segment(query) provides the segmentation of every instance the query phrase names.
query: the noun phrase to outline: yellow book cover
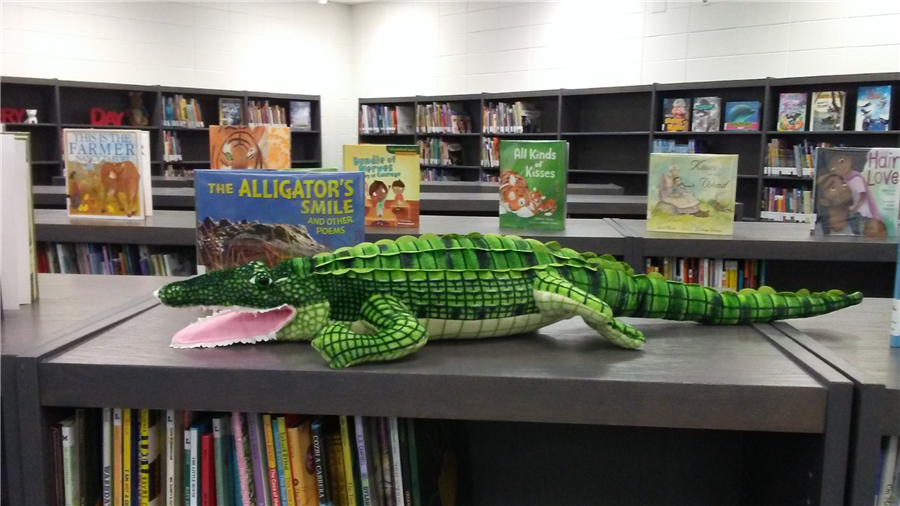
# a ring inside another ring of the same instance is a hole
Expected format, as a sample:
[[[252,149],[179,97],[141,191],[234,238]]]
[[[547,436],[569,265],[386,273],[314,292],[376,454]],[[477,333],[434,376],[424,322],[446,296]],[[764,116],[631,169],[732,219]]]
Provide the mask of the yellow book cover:
[[[132,445],[132,409],[123,409],[122,424],[123,430],[123,501],[125,506],[133,506],[132,489]]]
[[[141,435],[140,436],[140,464],[141,468],[140,477],[140,506],[149,506],[149,463],[148,459],[149,455],[149,434],[150,428],[149,409],[139,409]]]
[[[113,506],[124,506],[123,487],[123,467],[122,469],[123,462],[122,458],[123,452],[123,410],[119,408],[115,408],[113,412]]]
[[[272,494],[273,504],[279,501],[279,487],[276,458],[274,450],[274,438],[271,421],[271,415],[265,414],[263,416],[264,435],[266,447],[267,466],[268,474],[268,485]]]
[[[89,217],[109,219],[143,219],[145,215],[141,169],[141,151],[140,132],[136,130],[111,130],[63,129],[64,155],[68,217]]]
[[[738,165],[738,155],[696,154],[668,154],[652,153],[650,157],[649,169],[647,227],[648,231],[702,234],[731,235],[733,231]]]
[[[343,453],[341,441],[341,434],[338,427],[331,426],[328,431],[326,437],[327,463],[328,467],[330,491],[334,502],[334,506],[348,506],[347,482],[344,469],[343,458]]]
[[[296,497],[294,493],[294,479],[292,475],[290,452],[288,444],[286,428],[285,417],[279,416],[277,419],[278,435],[281,451],[281,455],[275,457],[281,458],[284,475],[287,502],[289,506],[297,506]]]
[[[418,227],[420,210],[420,171],[418,145],[384,145],[364,144],[362,145],[345,145],[343,155],[343,171],[361,171],[365,173],[365,226]]]
[[[291,144],[290,129],[286,127],[260,126],[233,126],[211,125],[209,129],[211,169],[289,169],[291,165]]]
[[[350,433],[347,416],[341,415],[339,418],[340,432],[343,457],[344,474],[346,483],[348,502],[348,506],[356,506],[357,504],[355,484],[353,468],[353,462],[351,452],[351,444]],[[356,449],[355,441],[353,441],[353,449]]]
[[[292,471],[295,480],[294,484],[298,506],[318,506],[318,494],[314,464],[313,441],[310,421],[308,420],[287,429],[291,447]]]

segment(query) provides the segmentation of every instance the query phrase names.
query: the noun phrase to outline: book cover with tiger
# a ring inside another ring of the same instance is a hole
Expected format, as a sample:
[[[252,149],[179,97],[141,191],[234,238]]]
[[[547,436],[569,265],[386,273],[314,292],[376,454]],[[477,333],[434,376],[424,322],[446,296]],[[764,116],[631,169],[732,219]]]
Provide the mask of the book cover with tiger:
[[[568,143],[564,141],[534,141],[500,140],[500,198],[499,205],[500,227],[515,228],[561,230],[565,229],[566,203],[566,178],[568,154]]]
[[[420,181],[419,148],[415,145],[345,145],[343,155],[343,171],[359,171],[365,173],[365,226],[406,227],[418,227],[420,211]]]
[[[290,129],[286,127],[266,126],[233,126],[211,125],[209,129],[211,169],[289,169],[291,165],[291,144]]]

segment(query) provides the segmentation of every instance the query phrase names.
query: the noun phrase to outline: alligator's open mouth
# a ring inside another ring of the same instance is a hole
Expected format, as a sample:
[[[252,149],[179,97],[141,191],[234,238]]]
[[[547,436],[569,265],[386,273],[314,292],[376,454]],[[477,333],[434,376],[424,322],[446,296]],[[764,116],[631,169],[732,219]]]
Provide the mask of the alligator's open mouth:
[[[201,319],[176,333],[170,346],[177,348],[189,348],[225,346],[240,343],[249,344],[274,340],[277,332],[292,321],[297,311],[291,306],[287,304],[269,309],[248,308],[235,306],[224,308],[218,307],[210,308],[217,311],[212,315]]]

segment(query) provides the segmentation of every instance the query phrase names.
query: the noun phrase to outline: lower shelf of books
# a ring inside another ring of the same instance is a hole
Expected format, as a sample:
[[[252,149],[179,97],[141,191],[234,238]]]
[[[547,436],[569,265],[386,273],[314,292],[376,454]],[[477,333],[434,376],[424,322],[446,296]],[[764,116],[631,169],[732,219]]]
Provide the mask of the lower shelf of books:
[[[703,258],[656,257],[645,259],[645,273],[655,272],[660,274],[668,280],[689,283],[694,283],[718,289],[739,290],[745,288],[758,288],[766,283],[766,260],[738,260]]]
[[[123,244],[71,243],[57,242],[39,242],[37,248],[37,265],[39,273],[135,275],[176,276],[188,276],[196,273],[195,254],[194,248],[170,246],[155,246]]]

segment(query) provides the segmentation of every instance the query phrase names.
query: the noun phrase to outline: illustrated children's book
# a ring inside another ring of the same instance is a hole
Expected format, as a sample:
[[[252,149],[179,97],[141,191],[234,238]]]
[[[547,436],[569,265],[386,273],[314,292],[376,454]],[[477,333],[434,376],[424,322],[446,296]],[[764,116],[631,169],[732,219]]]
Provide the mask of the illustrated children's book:
[[[842,91],[821,91],[812,93],[811,109],[810,112],[810,123],[812,131],[843,131],[844,117],[846,106],[846,92]]]
[[[290,127],[292,130],[303,131],[307,131],[311,130],[311,103],[308,101],[290,101]]]
[[[149,156],[149,135],[146,136],[148,146],[143,147],[141,131],[123,130],[65,129],[63,133],[64,141],[65,172],[68,201],[68,216],[74,217],[112,218],[117,219],[143,219],[150,206],[148,201],[150,177]]]
[[[242,100],[235,98],[219,98],[219,125],[228,126],[237,126],[242,125],[243,121],[242,112]]]
[[[725,107],[724,130],[759,130],[760,114],[760,101],[736,101],[734,102],[727,102]]]
[[[650,157],[649,169],[647,230],[652,231],[705,234],[731,235],[733,230],[737,177],[738,155],[690,154],[662,154],[652,153]]]
[[[210,138],[210,161],[212,169],[289,169],[291,162],[291,140],[289,128],[273,126],[215,126],[210,126],[209,134]]]
[[[806,93],[780,93],[777,129],[779,131],[801,131],[805,130],[806,124],[806,115],[807,97]]]
[[[716,132],[720,130],[721,110],[721,101],[720,97],[702,97],[695,100],[692,117],[692,131],[699,132]]]
[[[524,141],[500,140],[500,227],[560,230],[565,229],[566,203],[566,180],[568,145],[567,141]]]
[[[688,131],[691,105],[691,99],[687,98],[676,98],[672,99],[663,99],[663,116],[664,120],[660,130],[673,132],[682,131]]]
[[[363,175],[355,173],[308,171],[231,171],[197,170],[195,174],[198,256],[198,265],[208,271],[234,267],[256,260],[262,261],[271,267],[288,258],[313,255],[364,241],[363,208]]]
[[[858,91],[856,119],[856,131],[885,131],[890,129],[890,112],[892,88],[890,85],[881,86],[860,87]]]
[[[419,227],[420,204],[419,189],[421,176],[419,166],[419,148],[415,145],[344,145],[343,171],[360,171],[365,173],[365,225],[370,226]]]
[[[816,152],[816,166],[814,196],[816,214],[813,229],[813,235],[850,235],[872,237],[897,237],[898,205],[900,201],[900,148],[818,148]]]

